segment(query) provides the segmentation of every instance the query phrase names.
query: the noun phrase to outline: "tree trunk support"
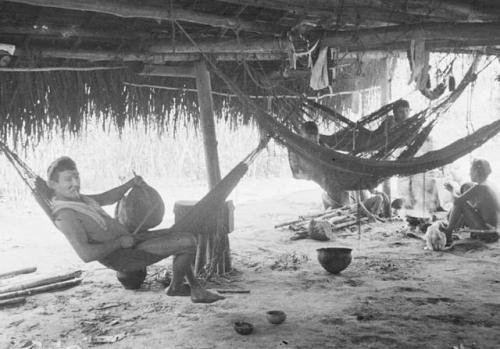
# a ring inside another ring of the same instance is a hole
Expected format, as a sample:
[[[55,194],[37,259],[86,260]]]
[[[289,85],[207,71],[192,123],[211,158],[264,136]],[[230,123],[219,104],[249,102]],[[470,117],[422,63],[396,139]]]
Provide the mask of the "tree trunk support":
[[[380,80],[381,92],[381,97],[380,101],[382,106],[388,104],[391,99],[391,93],[392,95],[391,87],[392,75],[393,71],[392,70],[393,66],[392,61],[393,59],[389,58],[385,58],[384,61],[385,61],[384,70],[382,73],[382,79]],[[382,187],[383,192],[388,196],[389,200],[389,205],[392,201],[391,192],[391,185],[392,177],[384,180]],[[392,215],[392,211],[393,210],[389,209],[389,219]]]
[[[198,92],[198,102],[200,110],[200,122],[202,130],[204,146],[205,158],[207,168],[209,187],[211,190],[221,180],[221,176],[217,148],[217,141],[216,137],[211,84],[210,75],[205,63],[202,60],[195,65],[196,81]],[[218,218],[214,217],[217,221],[217,231],[209,234],[203,234],[198,243],[195,266],[195,272],[199,273],[206,264],[215,266],[218,273],[223,273],[231,267],[224,262],[228,260],[229,252],[229,247],[227,235],[225,234]],[[220,233],[225,235],[222,239],[218,239],[219,243],[224,245],[214,251],[224,251],[224,256],[213,255],[215,239]],[[221,215],[218,212],[217,217]]]

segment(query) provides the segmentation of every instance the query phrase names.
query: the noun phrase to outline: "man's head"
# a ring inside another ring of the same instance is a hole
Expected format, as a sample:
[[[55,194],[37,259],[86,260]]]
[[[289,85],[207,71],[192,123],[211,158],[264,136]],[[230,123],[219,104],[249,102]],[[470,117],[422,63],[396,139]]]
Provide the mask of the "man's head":
[[[484,182],[487,178],[491,172],[491,168],[489,163],[487,160],[481,159],[474,159],[472,162],[470,172],[471,179],[473,182],[480,183]]]
[[[78,199],[80,195],[80,181],[79,174],[74,161],[68,157],[64,156],[55,160],[49,167],[47,171],[47,182],[50,188],[54,190],[56,197],[60,199]]]
[[[403,99],[399,99],[401,100],[396,101],[393,106],[393,112],[396,120],[400,121],[404,121],[405,120],[409,117],[409,114],[410,106],[408,101]]]
[[[300,132],[301,136],[315,143],[319,143],[319,131],[318,127],[316,123],[312,121],[307,121],[302,124],[300,128]]]

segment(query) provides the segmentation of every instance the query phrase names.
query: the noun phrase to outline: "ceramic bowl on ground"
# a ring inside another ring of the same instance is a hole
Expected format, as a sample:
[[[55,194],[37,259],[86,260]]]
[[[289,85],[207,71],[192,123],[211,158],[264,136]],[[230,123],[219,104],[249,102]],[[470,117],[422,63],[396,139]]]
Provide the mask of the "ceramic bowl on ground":
[[[118,271],[117,270],[116,275],[119,281],[124,287],[126,289],[139,289],[145,279],[147,274],[147,270],[145,269],[140,269],[142,270],[132,271],[122,272]]]
[[[329,248],[323,248],[317,249],[318,255],[318,260],[322,267],[330,273],[337,274],[344,270],[351,263],[352,259],[351,253],[352,249],[348,248],[338,247],[331,247]]]
[[[240,321],[236,321],[233,326],[236,332],[242,335],[248,335],[252,333],[254,328],[252,324],[251,323]]]
[[[286,316],[285,312],[278,310],[274,310],[266,312],[266,316],[268,321],[273,324],[279,324],[285,321],[286,317]]]

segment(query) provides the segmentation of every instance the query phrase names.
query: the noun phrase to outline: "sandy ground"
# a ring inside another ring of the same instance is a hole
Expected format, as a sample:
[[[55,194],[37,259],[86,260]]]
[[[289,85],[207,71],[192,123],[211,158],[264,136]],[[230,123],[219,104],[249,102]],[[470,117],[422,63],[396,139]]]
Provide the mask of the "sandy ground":
[[[112,344],[102,344],[101,348],[388,348],[500,348],[500,243],[472,250],[458,246],[449,252],[433,252],[425,250],[423,241],[406,237],[406,224],[402,221],[365,225],[361,233],[346,231],[339,234],[334,241],[322,242],[310,240],[290,241],[291,231],[275,230],[274,225],[321,209],[318,189],[307,185],[300,187],[295,180],[288,185],[297,189],[282,192],[284,185],[271,181],[259,197],[256,193],[257,184],[247,183],[236,193],[235,230],[230,236],[235,273],[207,285],[212,288],[238,288],[251,290],[249,294],[227,295],[225,300],[209,305],[192,304],[187,298],[166,297],[160,284],[151,276],[139,291],[124,290],[111,272],[97,263],[82,264],[64,238],[38,210],[20,213],[6,205],[0,206],[0,272],[31,265],[39,266],[38,275],[84,269],[84,280],[81,285],[67,290],[30,296],[23,306],[0,309],[0,348],[88,348],[90,336],[123,334],[124,338]],[[317,262],[316,249],[329,246],[348,246],[353,248],[353,263],[339,275],[328,274]],[[271,325],[266,320],[265,311],[279,308],[287,313],[287,320],[281,325]],[[232,324],[241,320],[253,323],[256,331],[248,336],[242,336],[233,331]],[[151,275],[171,265],[171,258],[148,268]]]

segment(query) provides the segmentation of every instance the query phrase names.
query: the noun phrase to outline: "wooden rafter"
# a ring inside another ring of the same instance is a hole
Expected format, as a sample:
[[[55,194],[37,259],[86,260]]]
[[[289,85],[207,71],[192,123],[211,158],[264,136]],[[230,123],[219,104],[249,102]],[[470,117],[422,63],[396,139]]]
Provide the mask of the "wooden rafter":
[[[248,21],[240,18],[236,18],[208,13],[204,13],[178,8],[174,8],[171,10],[169,6],[162,7],[120,2],[115,0],[106,1],[90,0],[85,1],[75,0],[9,0],[9,2],[19,3],[36,6],[58,8],[80,11],[89,11],[103,13],[125,18],[143,18],[168,21],[175,20],[183,21],[217,27],[261,33],[277,33],[282,32],[285,28],[272,24]]]
[[[335,47],[350,50],[367,50],[394,47],[401,43],[406,43],[412,40],[425,40],[430,42],[448,40],[450,44],[455,42],[457,46],[475,45],[475,42],[488,42],[487,46],[492,46],[500,44],[500,22],[492,22],[488,23],[429,23],[413,25],[404,25],[356,30],[350,31],[332,32],[324,36],[321,43],[326,46]]]
[[[149,47],[149,52],[154,53],[171,53],[175,52],[186,53],[199,52],[212,53],[234,52],[255,53],[262,53],[285,52],[292,49],[291,43],[287,40],[280,40],[272,38],[264,38],[266,39],[242,40],[208,41],[198,42],[196,46],[189,42],[176,43],[175,48],[169,41],[161,41]]]
[[[344,14],[353,24],[356,14],[365,20],[392,23],[404,23],[420,21],[450,20],[487,20],[492,18],[492,12],[500,14],[500,4],[485,0],[472,2],[468,1],[444,0],[431,1],[423,0],[344,0]],[[318,16],[323,16],[336,13],[341,0],[218,0],[234,4],[245,4],[253,6],[286,11],[297,14],[306,14]]]
[[[48,24],[49,25],[8,25],[0,24],[0,33],[4,33],[26,35],[49,36],[67,39],[65,38],[77,37],[99,39],[109,39],[113,40],[115,39],[136,40],[142,38],[146,38],[152,34],[144,32],[127,32],[107,31],[84,29],[78,26],[56,26]]]
[[[102,50],[75,50],[61,49],[46,47],[36,47],[29,51],[22,49],[16,49],[14,56],[32,56],[44,58],[52,58],[81,60],[94,62],[105,61],[116,61],[133,62],[135,61],[159,64],[167,62],[177,62],[198,61],[201,57],[199,53],[166,53],[160,54],[129,52],[117,52]],[[264,52],[256,53],[234,52],[230,53],[216,53],[211,55],[216,61],[238,61],[242,60],[279,61],[287,57],[285,52],[269,53]]]

